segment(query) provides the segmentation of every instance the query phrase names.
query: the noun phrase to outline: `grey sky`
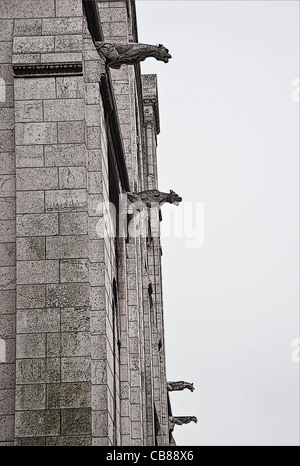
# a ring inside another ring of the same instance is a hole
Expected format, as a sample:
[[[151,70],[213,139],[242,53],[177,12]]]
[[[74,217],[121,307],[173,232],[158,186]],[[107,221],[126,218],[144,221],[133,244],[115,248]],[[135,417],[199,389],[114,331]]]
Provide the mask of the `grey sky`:
[[[158,77],[161,123],[158,149],[160,190],[174,189],[185,201],[204,202],[204,245],[197,249],[186,249],[185,238],[163,238],[163,283],[168,379],[193,382],[197,390],[171,393],[173,415],[196,415],[199,423],[175,427],[174,436],[179,445],[299,445],[299,365],[291,360],[292,340],[299,336],[298,303],[298,200],[299,104],[292,100],[292,80],[299,76],[299,1],[153,1],[137,0],[139,42],[162,43],[169,48],[173,58],[168,65],[150,59],[142,64],[142,73],[156,73]],[[181,207],[163,206],[163,217],[180,214]]]

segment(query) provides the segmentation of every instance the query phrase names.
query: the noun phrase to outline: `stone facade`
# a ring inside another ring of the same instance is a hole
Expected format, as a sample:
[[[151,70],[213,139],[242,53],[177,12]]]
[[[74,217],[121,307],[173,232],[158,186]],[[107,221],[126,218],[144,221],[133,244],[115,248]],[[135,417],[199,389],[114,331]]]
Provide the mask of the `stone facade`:
[[[0,71],[1,83],[0,122],[1,175],[0,192],[1,233],[0,366],[0,445],[168,445],[172,439],[169,423],[170,410],[166,377],[159,236],[109,235],[104,205],[114,204],[118,213],[118,196],[122,193],[157,189],[156,138],[160,130],[156,75],[141,76],[139,64],[122,66],[118,69],[107,69],[95,46],[96,41],[125,43],[138,42],[134,1],[107,2],[74,0],[0,0]],[[153,211],[159,233],[159,208]],[[133,230],[138,228],[137,222],[131,222]]]

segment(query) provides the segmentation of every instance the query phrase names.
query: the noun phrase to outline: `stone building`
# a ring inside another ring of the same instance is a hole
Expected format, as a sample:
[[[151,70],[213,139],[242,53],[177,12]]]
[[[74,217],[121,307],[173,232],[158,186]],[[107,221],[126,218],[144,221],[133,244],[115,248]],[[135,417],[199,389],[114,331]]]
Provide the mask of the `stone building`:
[[[0,199],[1,227],[0,240],[1,262],[0,335],[0,445],[167,445],[171,442],[173,425],[195,419],[172,418],[168,390],[176,389],[176,384],[167,385],[164,343],[159,225],[161,203],[182,200],[174,193],[166,194],[158,192],[156,155],[157,135],[160,130],[156,75],[141,75],[139,61],[149,55],[166,62],[170,56],[162,46],[138,46],[135,1],[57,0],[0,0],[0,136],[1,166]],[[117,49],[113,44],[136,44],[127,50]],[[148,203],[146,209],[136,206],[136,201]],[[150,209],[148,204],[154,200],[156,205]]]

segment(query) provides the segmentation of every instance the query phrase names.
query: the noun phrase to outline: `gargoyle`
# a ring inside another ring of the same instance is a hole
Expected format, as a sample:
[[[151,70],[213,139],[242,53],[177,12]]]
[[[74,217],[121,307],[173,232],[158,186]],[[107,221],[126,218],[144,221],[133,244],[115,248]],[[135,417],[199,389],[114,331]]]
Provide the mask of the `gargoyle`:
[[[179,382],[167,382],[167,390],[170,391],[184,390],[186,388],[193,392],[195,389],[193,385],[193,383],[190,383],[182,381],[177,381]]]
[[[193,422],[197,423],[198,419],[194,416],[180,416],[172,417],[174,416],[170,417],[169,418],[169,430],[172,431],[174,430],[174,426],[177,425],[187,424],[191,422]]]
[[[127,44],[109,43],[96,41],[95,44],[98,53],[104,57],[108,66],[118,69],[123,65],[134,65],[144,60],[148,57],[153,57],[160,61],[167,63],[172,57],[169,53],[169,50],[161,44],[157,45],[153,45],[134,43]]]
[[[136,204],[137,208],[139,208],[139,204],[144,205],[151,208],[153,204],[159,204],[161,206],[167,202],[171,204],[179,205],[182,200],[183,199],[174,192],[175,191],[170,190],[170,193],[165,193],[158,190],[147,190],[142,192],[136,193],[126,193],[128,198],[130,202]]]

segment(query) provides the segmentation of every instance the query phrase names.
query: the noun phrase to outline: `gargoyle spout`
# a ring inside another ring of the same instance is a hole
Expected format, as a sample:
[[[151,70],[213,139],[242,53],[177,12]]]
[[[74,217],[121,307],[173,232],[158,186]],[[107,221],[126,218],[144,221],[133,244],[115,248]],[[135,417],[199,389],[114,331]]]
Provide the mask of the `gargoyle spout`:
[[[125,44],[101,42],[97,41],[96,40],[95,45],[99,54],[104,58],[108,66],[118,69],[123,65],[134,65],[144,60],[149,57],[153,57],[160,61],[167,63],[173,57],[169,54],[169,50],[161,44],[157,45],[142,44],[136,43]]]

